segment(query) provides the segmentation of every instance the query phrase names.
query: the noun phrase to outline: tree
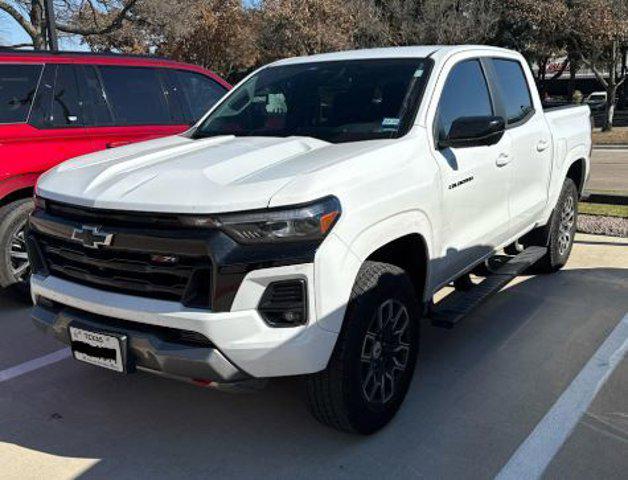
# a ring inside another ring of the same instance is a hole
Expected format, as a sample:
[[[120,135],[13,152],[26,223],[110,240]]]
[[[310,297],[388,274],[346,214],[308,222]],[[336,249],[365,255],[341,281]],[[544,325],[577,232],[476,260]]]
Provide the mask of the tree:
[[[177,60],[198,64],[214,71],[232,82],[236,81],[253,68],[259,65],[260,50],[257,44],[258,33],[257,8],[245,8],[241,0],[179,0],[175,3],[158,0],[141,0],[132,9],[133,22],[125,22],[122,28],[104,34],[90,36],[85,40],[93,51],[117,51],[125,53],[153,54],[170,57]]]
[[[369,31],[379,27],[379,20],[370,2],[350,0],[264,0],[259,3],[256,17],[258,32],[257,44],[260,50],[260,59],[264,62],[275,60],[279,58],[306,55],[353,48],[368,43]]]
[[[256,45],[257,35],[254,16],[257,12],[243,8],[241,0],[206,0],[201,2],[196,2],[193,16],[189,19],[190,27],[186,32],[180,35],[176,35],[171,31],[167,32],[165,41],[158,51],[163,54],[174,58],[198,64],[215,71],[231,81],[237,81],[246,73],[259,64],[260,53]]]
[[[495,37],[495,31],[499,16],[499,0],[369,0],[384,25],[379,27],[381,45],[447,44],[471,43],[482,44],[491,43]]]
[[[378,30],[383,27],[370,0],[261,0],[253,4],[249,2],[244,6],[242,0],[180,0],[176,3],[156,0],[141,0],[128,11],[133,22],[125,22],[121,28],[101,34],[88,36],[85,40],[93,50],[159,54],[202,65],[215,71],[232,81],[239,80],[245,73],[262,64],[285,56],[304,55],[348,48],[380,45],[385,43],[385,32]],[[107,22],[106,13],[100,13],[100,22]]]
[[[379,46],[394,46],[420,44],[423,34],[420,23],[418,20],[421,16],[423,2],[414,0],[365,0],[370,4],[369,8],[373,9],[377,18],[381,20],[378,28]]]
[[[572,0],[571,4],[572,24],[571,38],[582,61],[593,73],[607,93],[607,98],[604,124],[601,130],[606,131],[612,130],[618,89],[626,81],[627,73],[623,63],[628,42],[628,2],[624,0]]]
[[[174,40],[185,37],[195,27],[200,6],[205,3],[213,3],[200,0],[183,0],[171,1],[149,0],[140,0],[130,8],[127,15],[133,21],[124,21],[120,28],[113,30],[91,35],[82,40],[95,52],[114,51],[137,54],[153,54],[162,52],[164,45]],[[106,23],[115,12],[102,11],[97,14],[99,23]],[[80,24],[90,21],[84,16],[80,17],[76,16],[75,21]]]
[[[565,0],[504,0],[500,14],[500,43],[505,47],[514,49],[522,53],[530,64],[536,64],[538,68],[536,78],[542,96],[545,92],[546,84],[546,73],[548,64],[551,59],[566,54],[568,50],[568,32],[569,10]],[[569,63],[570,57],[569,54],[552,79],[559,77],[564,71]],[[575,65],[571,63],[572,70]]]
[[[107,33],[119,29],[127,17],[130,10],[139,0],[58,0],[55,3],[56,17],[56,29],[62,33],[80,35],[86,37],[91,35]],[[23,46],[31,46],[37,49],[44,49],[47,45],[46,18],[43,0],[0,0],[0,8],[17,22],[31,39],[31,43]],[[106,22],[101,21],[103,12],[108,14]]]
[[[420,29],[423,33],[421,43],[443,44],[447,45],[458,44],[483,44],[490,43],[494,40],[497,26],[499,20],[498,1],[494,0],[424,0],[422,4],[420,23]]]

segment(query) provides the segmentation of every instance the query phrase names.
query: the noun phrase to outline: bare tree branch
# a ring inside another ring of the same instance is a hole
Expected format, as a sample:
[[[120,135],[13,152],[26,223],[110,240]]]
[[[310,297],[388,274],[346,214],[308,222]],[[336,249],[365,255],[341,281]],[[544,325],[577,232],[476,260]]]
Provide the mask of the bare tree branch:
[[[98,18],[97,11],[92,1],[93,0],[88,0],[88,2],[92,15],[92,20],[95,26],[96,24],[97,28],[99,23],[98,21]]]
[[[0,0],[0,10],[2,10],[12,17],[26,32],[32,39],[36,37],[40,34],[19,11],[11,5],[4,1]]]
[[[108,25],[101,28],[86,28],[65,24],[56,23],[57,30],[67,33],[83,35],[94,35],[107,34],[120,27],[122,23],[125,19],[128,12],[137,2],[137,0],[129,0],[110,22]]]
[[[608,91],[608,83],[606,79],[605,79],[603,75],[595,65],[595,64],[587,59],[584,55],[580,54],[581,59],[584,64],[593,71],[593,72],[597,79],[606,91],[607,89]]]

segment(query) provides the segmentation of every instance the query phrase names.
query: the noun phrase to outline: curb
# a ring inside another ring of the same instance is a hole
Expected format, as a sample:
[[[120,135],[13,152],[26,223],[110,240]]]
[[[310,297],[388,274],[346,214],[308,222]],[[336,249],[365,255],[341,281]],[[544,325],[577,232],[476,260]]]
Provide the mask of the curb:
[[[594,144],[593,146],[593,150],[628,150],[628,144]]]
[[[582,196],[580,201],[588,203],[592,203],[614,205],[628,205],[628,195],[604,194],[596,193],[592,193],[585,191]]]

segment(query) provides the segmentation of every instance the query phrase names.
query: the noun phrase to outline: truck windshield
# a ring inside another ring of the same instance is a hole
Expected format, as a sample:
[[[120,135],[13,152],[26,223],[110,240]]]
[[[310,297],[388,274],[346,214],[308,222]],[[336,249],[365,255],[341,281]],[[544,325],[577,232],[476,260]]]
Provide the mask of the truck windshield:
[[[42,67],[41,65],[30,65],[0,64],[0,123],[20,123],[26,121],[37,86]]]
[[[411,123],[428,75],[426,59],[375,59],[303,63],[265,68],[250,78],[212,112],[193,133],[195,138],[222,135],[251,136],[308,136],[335,143],[382,138],[394,138],[404,134]]]

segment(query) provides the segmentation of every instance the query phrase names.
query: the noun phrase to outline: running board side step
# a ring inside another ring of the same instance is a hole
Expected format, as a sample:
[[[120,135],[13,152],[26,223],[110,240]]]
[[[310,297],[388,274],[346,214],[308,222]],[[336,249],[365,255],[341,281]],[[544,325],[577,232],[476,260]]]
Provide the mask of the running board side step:
[[[522,252],[492,271],[490,275],[467,291],[456,290],[432,307],[427,316],[431,319],[432,325],[445,328],[452,328],[467,315],[493,294],[499,291],[514,278],[519,275],[534,264],[546,254],[548,248],[532,246],[527,248]]]

